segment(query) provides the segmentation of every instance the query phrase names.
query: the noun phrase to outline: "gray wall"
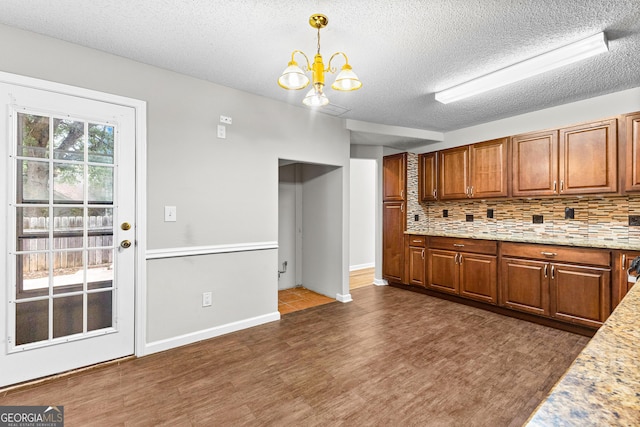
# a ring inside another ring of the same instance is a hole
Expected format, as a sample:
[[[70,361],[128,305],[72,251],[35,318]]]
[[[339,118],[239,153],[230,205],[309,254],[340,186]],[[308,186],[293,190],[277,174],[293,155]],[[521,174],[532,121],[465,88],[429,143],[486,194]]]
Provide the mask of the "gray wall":
[[[148,249],[179,248],[195,246],[226,245],[278,241],[278,158],[342,166],[341,171],[349,171],[349,137],[342,120],[150,66],[94,50],[5,26],[0,26],[0,70],[143,100],[147,102],[148,151],[147,166],[148,192],[147,215]],[[169,340],[277,311],[277,250],[152,260],[148,261],[147,342]],[[343,233],[327,235],[330,254],[318,253],[318,262],[336,263],[344,272],[330,278],[341,280],[335,286],[348,294],[348,176],[339,183],[345,189],[330,202]],[[216,139],[216,127],[220,114],[233,117],[233,125],[227,127],[227,139]],[[164,205],[177,205],[177,223],[163,222]],[[203,291],[213,291],[213,307],[199,307]],[[275,80],[265,71],[265,85]]]
[[[350,252],[349,265],[351,271],[358,269],[370,267],[375,265],[375,235],[376,191],[377,161],[368,159],[351,159],[350,166]]]

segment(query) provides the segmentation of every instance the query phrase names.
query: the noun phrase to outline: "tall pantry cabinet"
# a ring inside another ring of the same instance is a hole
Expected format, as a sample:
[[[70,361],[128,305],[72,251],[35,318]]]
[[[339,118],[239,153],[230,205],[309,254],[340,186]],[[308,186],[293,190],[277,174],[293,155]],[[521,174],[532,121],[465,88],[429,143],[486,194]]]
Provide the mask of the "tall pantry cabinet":
[[[402,283],[404,268],[404,234],[406,226],[406,181],[407,153],[401,153],[383,157],[383,258],[382,275],[383,279],[392,282]]]

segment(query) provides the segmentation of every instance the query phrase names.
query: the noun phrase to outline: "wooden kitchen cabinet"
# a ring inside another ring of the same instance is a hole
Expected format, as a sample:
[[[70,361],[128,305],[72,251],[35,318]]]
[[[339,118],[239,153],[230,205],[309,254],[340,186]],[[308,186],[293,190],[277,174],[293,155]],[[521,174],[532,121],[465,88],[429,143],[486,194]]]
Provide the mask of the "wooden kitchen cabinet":
[[[611,312],[610,294],[611,290],[611,251],[605,250],[504,242],[501,248],[501,284],[500,305],[516,310],[550,317],[566,322],[594,328],[601,326]]]
[[[438,162],[438,197],[440,200],[461,199],[468,198],[468,194],[470,185],[469,180],[469,169],[468,165],[469,157],[469,146],[463,146],[440,151]]]
[[[421,154],[418,157],[418,193],[419,200],[425,202],[438,200],[437,188],[438,176],[438,153],[436,152]]]
[[[492,304],[497,304],[497,245],[495,241],[490,241],[437,237],[431,237],[427,258],[428,288]]]
[[[383,202],[383,258],[382,275],[385,280],[399,283],[403,283],[404,261],[404,234],[406,223],[405,202]]]
[[[443,200],[473,198],[481,198],[504,197],[508,196],[508,137],[440,151],[438,164],[439,174],[438,186],[439,190],[438,199]]]
[[[424,287],[425,285],[425,270],[426,264],[425,253],[426,237],[417,235],[406,235],[406,265],[407,269],[405,274],[407,284]]]
[[[383,231],[382,236],[383,250],[382,277],[389,282],[403,283],[405,267],[404,233],[406,228],[406,179],[407,153],[401,153],[383,157]]]
[[[383,201],[405,201],[406,193],[406,179],[407,153],[398,153],[400,154],[391,155],[383,157]]]
[[[612,310],[616,307],[635,283],[636,283],[635,279],[630,280],[627,272],[633,260],[640,255],[640,251],[635,251],[620,250],[614,251],[613,260],[614,268],[612,282],[611,302]]]
[[[559,188],[560,194],[567,195],[601,193],[617,193],[617,119],[611,119],[560,129],[559,134],[559,175],[560,181]]]
[[[624,116],[624,130],[626,145],[625,154],[625,191],[640,191],[640,112],[636,113],[630,114]]]
[[[534,196],[570,195],[617,192],[617,119],[609,119],[550,131],[536,132],[511,137],[512,167],[512,195],[529,197]]]

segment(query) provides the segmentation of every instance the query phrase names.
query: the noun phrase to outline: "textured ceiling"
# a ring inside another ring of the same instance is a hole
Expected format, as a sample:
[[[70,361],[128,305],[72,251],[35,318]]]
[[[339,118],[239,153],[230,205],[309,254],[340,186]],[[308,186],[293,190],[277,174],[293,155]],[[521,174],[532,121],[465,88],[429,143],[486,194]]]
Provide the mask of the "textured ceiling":
[[[330,114],[359,121],[444,132],[595,96],[640,86],[640,0],[336,0],[332,1],[184,0],[28,0],[0,0],[0,23],[40,33],[285,102],[299,104],[306,91],[283,91],[275,82],[289,60],[293,49],[300,49],[311,57],[316,51],[316,32],[308,24],[309,15],[320,12],[328,16],[330,25],[321,32],[321,51],[326,62],[334,51],[344,51],[363,84],[361,91],[341,93],[328,89],[326,93],[334,106]],[[434,100],[434,92],[594,34],[604,30],[609,38],[610,52],[542,75],[464,100],[445,105]],[[379,143],[374,138],[355,135],[355,142]]]

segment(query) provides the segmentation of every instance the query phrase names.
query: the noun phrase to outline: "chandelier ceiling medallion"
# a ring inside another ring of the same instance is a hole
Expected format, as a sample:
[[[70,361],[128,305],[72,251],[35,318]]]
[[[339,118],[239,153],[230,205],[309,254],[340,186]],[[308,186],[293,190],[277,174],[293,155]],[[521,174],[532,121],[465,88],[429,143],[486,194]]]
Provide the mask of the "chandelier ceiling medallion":
[[[337,52],[332,55],[328,63],[327,68],[325,68],[322,57],[320,53],[320,30],[328,25],[328,19],[325,15],[319,14],[314,14],[309,19],[309,23],[312,27],[317,29],[317,52],[314,58],[313,64],[311,64],[307,56],[300,50],[294,50],[291,56],[291,60],[286,68],[278,80],[278,84],[283,88],[289,90],[298,90],[303,89],[309,85],[310,80],[294,59],[296,53],[302,54],[306,61],[306,71],[312,72],[313,87],[307,94],[303,100],[304,104],[310,107],[320,107],[328,104],[329,100],[323,92],[324,86],[324,74],[328,72],[335,73],[336,69],[331,67],[331,63],[334,58],[339,55],[343,56],[345,60],[345,64],[340,71],[331,87],[336,90],[345,91],[351,91],[359,89],[362,85],[361,81],[359,80],[349,64],[346,54],[342,52]]]

